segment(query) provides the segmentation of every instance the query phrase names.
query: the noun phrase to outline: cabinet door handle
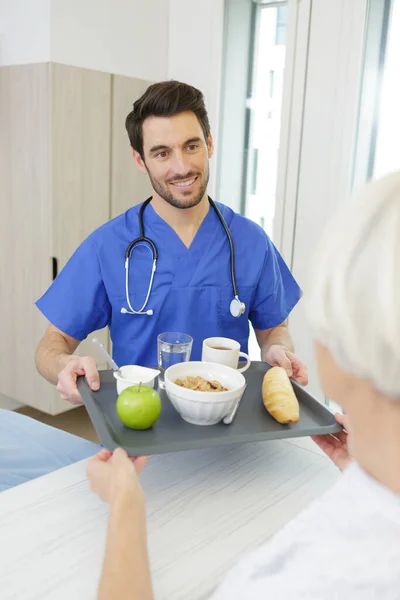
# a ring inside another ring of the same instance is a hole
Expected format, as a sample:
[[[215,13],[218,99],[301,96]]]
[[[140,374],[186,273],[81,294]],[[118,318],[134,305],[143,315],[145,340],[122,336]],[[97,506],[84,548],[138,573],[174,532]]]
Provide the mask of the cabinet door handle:
[[[56,257],[52,257],[52,275],[53,281],[55,280],[58,274],[58,260]]]

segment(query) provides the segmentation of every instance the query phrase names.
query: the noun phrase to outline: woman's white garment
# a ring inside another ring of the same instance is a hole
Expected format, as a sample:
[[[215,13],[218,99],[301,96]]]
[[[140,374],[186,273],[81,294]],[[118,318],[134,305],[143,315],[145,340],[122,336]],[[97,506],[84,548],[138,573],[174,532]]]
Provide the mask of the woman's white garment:
[[[337,484],[287,525],[267,543],[238,564],[215,594],[212,600],[279,600],[400,600],[400,496],[380,484],[370,477],[354,462],[347,468]]]

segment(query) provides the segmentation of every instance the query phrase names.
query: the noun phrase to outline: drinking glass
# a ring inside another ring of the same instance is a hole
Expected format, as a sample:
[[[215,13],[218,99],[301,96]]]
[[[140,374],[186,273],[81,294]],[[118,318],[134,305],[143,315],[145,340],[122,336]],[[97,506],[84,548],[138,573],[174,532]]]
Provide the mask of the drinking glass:
[[[161,372],[159,376],[159,386],[161,389],[165,389],[164,374],[166,369],[172,365],[183,362],[189,361],[192,349],[193,339],[190,335],[178,332],[167,332],[158,335],[158,365]]]

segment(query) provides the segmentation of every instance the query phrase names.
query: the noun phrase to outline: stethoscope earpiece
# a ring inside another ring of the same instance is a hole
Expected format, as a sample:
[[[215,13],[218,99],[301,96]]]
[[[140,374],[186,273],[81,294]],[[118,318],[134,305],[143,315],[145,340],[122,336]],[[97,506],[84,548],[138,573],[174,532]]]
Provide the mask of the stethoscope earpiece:
[[[142,311],[128,311],[126,308],[122,307],[120,311],[123,314],[143,315],[153,316],[153,311],[154,310],[150,309],[144,312]]]

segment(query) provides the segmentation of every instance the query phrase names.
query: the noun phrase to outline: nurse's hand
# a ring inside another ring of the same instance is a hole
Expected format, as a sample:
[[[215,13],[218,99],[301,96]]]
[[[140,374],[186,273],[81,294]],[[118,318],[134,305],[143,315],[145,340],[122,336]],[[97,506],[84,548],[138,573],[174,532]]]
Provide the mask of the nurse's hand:
[[[82,405],[82,400],[77,388],[77,377],[84,375],[90,387],[93,391],[97,391],[100,386],[100,380],[96,362],[92,356],[82,357],[76,355],[71,355],[67,360],[65,365],[58,375],[57,389],[60,393],[62,399],[70,402],[75,405]]]
[[[308,375],[306,366],[296,355],[289,351],[278,345],[271,345],[263,358],[265,362],[272,366],[276,366],[283,367],[288,374],[288,376],[302,385],[308,385]]]

